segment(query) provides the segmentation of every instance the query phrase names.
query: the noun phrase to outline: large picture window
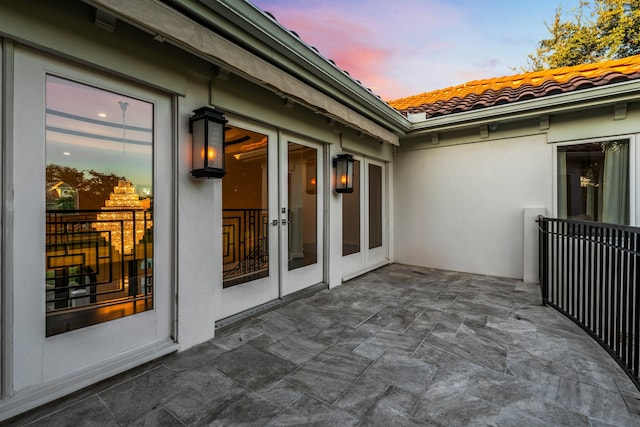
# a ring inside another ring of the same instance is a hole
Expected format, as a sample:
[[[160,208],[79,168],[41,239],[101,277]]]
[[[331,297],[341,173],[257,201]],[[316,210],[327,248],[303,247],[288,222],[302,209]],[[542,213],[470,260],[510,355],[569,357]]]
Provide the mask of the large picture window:
[[[46,336],[53,335],[153,309],[153,161],[154,107],[151,103],[48,74],[46,81],[46,269]]]
[[[629,178],[629,140],[613,140],[600,142],[581,144],[558,147],[558,192],[558,218],[578,219],[617,224],[629,224],[630,213]]]

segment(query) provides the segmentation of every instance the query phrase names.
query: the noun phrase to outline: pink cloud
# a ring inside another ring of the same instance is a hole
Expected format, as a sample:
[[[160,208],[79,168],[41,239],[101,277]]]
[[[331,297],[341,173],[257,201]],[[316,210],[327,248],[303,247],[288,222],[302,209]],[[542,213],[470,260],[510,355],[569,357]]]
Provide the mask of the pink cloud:
[[[415,93],[416,78],[406,79],[407,75],[419,73],[428,78],[428,61],[431,56],[448,52],[454,48],[455,43],[445,36],[442,29],[460,25],[464,20],[459,10],[447,4],[440,3],[436,0],[406,0],[401,4],[380,0],[369,0],[362,2],[327,0],[318,1],[306,0],[303,4],[288,0],[254,0],[258,5],[262,4],[286,28],[298,34],[303,41],[316,48],[323,56],[334,61],[338,67],[346,71],[355,79],[385,99],[393,99]],[[412,90],[409,85],[409,80],[415,86]]]
[[[334,62],[340,68],[347,71],[354,79],[359,80],[375,92],[383,95],[379,90],[392,83],[389,79],[384,77],[384,72],[393,62],[398,50],[394,47],[378,43],[377,36],[372,26],[367,26],[362,23],[354,23],[342,15],[329,10],[314,16],[294,10],[283,10],[278,13],[277,18],[284,26],[298,34],[302,40],[318,49],[321,54]]]

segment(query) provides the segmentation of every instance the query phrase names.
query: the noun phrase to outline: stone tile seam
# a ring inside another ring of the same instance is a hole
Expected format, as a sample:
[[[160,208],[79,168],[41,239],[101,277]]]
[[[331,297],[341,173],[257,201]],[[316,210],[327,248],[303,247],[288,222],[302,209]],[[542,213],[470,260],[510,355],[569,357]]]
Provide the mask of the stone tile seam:
[[[213,413],[209,414],[207,418],[212,419],[217,419],[220,414],[225,410],[234,404],[247,396],[247,395],[243,394],[239,394],[226,401]],[[249,390],[248,396],[249,394],[267,403],[272,406],[278,409],[275,414],[272,418],[274,418],[281,414],[288,406],[285,407],[275,404],[262,396],[258,393],[246,388],[244,389]],[[294,401],[298,401],[299,397],[294,400]]]
[[[69,404],[61,407],[53,412],[48,412],[41,416],[39,416],[23,425],[26,427],[44,420],[50,417],[60,413],[65,410],[71,408],[76,405],[84,402],[89,400],[94,397],[98,397],[96,392],[89,395],[79,400]],[[104,406],[104,402],[100,399],[101,402]],[[112,416],[111,411],[107,408]],[[113,420],[117,422],[115,418]]]
[[[359,323],[353,328],[356,329],[367,322],[367,321],[380,313],[387,308],[389,307],[385,305],[381,309],[374,313],[373,313],[365,319]]]
[[[118,425],[122,425],[122,423],[120,422],[111,408],[107,403],[99,394],[100,393],[96,393],[95,396],[101,404],[107,410],[111,417]]]

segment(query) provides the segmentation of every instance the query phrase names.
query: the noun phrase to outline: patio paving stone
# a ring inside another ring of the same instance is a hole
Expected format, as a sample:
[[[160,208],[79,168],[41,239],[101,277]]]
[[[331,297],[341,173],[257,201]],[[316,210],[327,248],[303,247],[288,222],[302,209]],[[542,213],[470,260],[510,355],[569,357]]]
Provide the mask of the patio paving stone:
[[[417,402],[417,396],[403,390],[390,386],[385,391],[373,404],[370,408],[364,415],[361,420],[361,425],[386,427],[391,426],[425,426],[425,422],[412,418],[411,414]]]
[[[334,289],[322,291],[225,328],[213,340],[138,367],[8,421],[7,426],[148,425],[186,426],[215,425],[279,426],[288,425],[323,426],[640,426],[640,393],[610,356],[580,328],[551,308],[541,306],[539,286],[521,281],[393,264],[354,279]]]
[[[313,340],[300,333],[296,333],[286,337],[275,343],[266,347],[266,350],[273,354],[293,363],[297,365],[301,365],[310,360],[327,348],[327,344]]]
[[[181,384],[184,390],[171,398],[163,405],[166,409],[184,424],[199,424],[208,416],[210,412],[222,407],[230,401],[243,394],[246,390],[212,367],[207,365],[203,365],[197,369],[186,372],[176,377],[174,383]]]
[[[220,411],[212,414],[201,424],[211,426],[225,426],[240,425],[248,427],[255,426],[261,426],[265,424],[279,413],[278,408],[267,401],[254,394],[244,394],[229,404]]]
[[[314,337],[319,341],[335,345],[350,351],[357,347],[369,337],[371,333],[363,329],[359,329],[343,326],[337,326],[321,331]]]
[[[370,335],[366,340],[353,350],[353,352],[372,360],[376,360],[386,353],[401,353],[410,354],[414,352],[422,340],[413,336],[406,334],[383,330]]]
[[[253,390],[276,383],[284,376],[296,369],[296,365],[267,352],[249,345],[244,345],[228,352],[211,361],[211,365],[235,381],[248,388]]]
[[[111,412],[118,423],[123,424],[130,424],[147,413],[166,403],[174,396],[185,390],[189,387],[186,383],[176,379],[177,375],[163,366],[138,376],[99,393],[98,396],[103,403]]]
[[[327,402],[333,402],[372,362],[365,358],[351,352],[335,347],[330,347],[324,352],[312,359],[298,370],[284,378],[287,382],[303,391]]]
[[[385,393],[389,386],[382,379],[371,376],[365,373],[352,383],[348,389],[334,402],[334,406],[353,414],[360,418],[364,416],[370,409]]]
[[[429,364],[423,360],[407,356],[402,354],[386,353],[379,358],[367,371],[368,374],[382,379],[385,383],[406,391],[416,394],[418,394],[426,390],[433,376],[436,371],[436,367]]]
[[[353,415],[332,406],[326,403],[307,395],[303,395],[289,407],[267,422],[266,426],[320,426],[355,426],[359,424],[359,419]]]

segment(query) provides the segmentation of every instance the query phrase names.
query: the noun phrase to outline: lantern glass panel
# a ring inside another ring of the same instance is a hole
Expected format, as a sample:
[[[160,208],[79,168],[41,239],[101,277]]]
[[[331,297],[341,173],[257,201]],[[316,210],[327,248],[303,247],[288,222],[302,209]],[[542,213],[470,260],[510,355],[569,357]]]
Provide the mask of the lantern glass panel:
[[[336,192],[341,193],[353,192],[353,159],[351,155],[339,155],[335,160],[335,184]]]
[[[353,189],[353,180],[354,174],[353,161],[346,161],[346,180],[347,180],[346,184],[346,188],[349,189]]]
[[[205,147],[205,120],[196,120],[192,122],[192,132],[193,150],[192,169],[195,170],[202,169],[206,167],[205,156],[204,157]]]
[[[341,159],[342,160],[338,160],[336,168],[336,188],[342,189],[346,188],[347,184],[347,162]]]
[[[224,162],[223,147],[224,141],[223,124],[209,119],[208,124],[208,137],[207,156],[205,164],[209,167],[224,170]]]

